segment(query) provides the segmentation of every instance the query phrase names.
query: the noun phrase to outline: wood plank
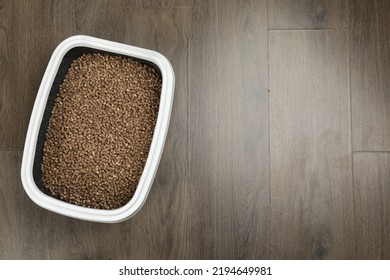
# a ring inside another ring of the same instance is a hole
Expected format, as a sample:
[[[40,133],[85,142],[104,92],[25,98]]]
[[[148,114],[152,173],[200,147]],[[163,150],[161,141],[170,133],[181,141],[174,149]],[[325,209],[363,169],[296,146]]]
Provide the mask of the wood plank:
[[[353,207],[350,131],[348,76],[348,33],[344,31],[270,31],[270,133],[272,229],[272,258],[293,259],[354,259]]]
[[[58,0],[52,1],[46,1],[40,0],[38,1],[32,1],[28,3],[28,8],[30,16],[26,19],[26,27],[28,34],[27,39],[28,47],[27,52],[28,56],[29,72],[28,89],[35,98],[37,92],[42,78],[50,58],[54,50],[60,42],[70,36],[74,35],[73,10],[73,1],[62,1]]]
[[[21,150],[24,144],[25,132],[29,118],[30,112],[30,107],[33,99],[32,95],[28,93],[27,87],[25,82],[28,76],[27,65],[26,55],[28,48],[27,41],[26,20],[28,16],[26,7],[26,3],[17,3],[13,1],[4,1],[0,9],[0,132],[0,151],[9,150]],[[19,70],[24,68],[24,71]]]
[[[0,107],[0,131],[5,132],[0,134],[0,150],[22,150],[33,104],[45,69],[52,53],[58,43],[72,34],[72,1],[39,1],[23,2],[5,1],[4,7],[0,10],[3,27],[0,32],[0,62],[1,66],[0,75],[1,82]],[[35,12],[37,16],[30,16]]]
[[[390,176],[390,153],[354,153],[353,159],[354,173],[355,201],[356,231],[356,259],[390,259]]]
[[[356,151],[390,151],[390,65],[390,2],[386,0],[376,0],[370,1],[358,0],[356,1],[349,1],[350,19],[351,81],[352,115],[353,149]]]
[[[0,214],[0,259],[18,259],[23,258],[22,249],[23,221],[23,204],[27,198],[21,185],[20,178],[21,152],[0,152]]]
[[[267,60],[266,1],[199,1],[194,8],[192,34],[190,44],[190,86],[191,90],[189,130],[190,134],[190,162],[188,187],[192,212],[191,220],[196,231],[192,256],[201,259],[226,259],[269,258],[269,235],[270,215],[268,170],[268,135]]]
[[[347,0],[302,0],[298,1],[294,0],[268,0],[269,28],[272,29],[347,29]]]

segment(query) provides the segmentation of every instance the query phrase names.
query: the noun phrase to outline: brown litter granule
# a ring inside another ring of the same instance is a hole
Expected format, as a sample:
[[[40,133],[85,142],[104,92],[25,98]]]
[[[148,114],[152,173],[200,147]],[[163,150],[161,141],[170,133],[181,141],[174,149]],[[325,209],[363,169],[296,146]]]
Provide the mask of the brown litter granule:
[[[73,61],[61,86],[52,111],[44,145],[43,160],[41,167],[44,185],[55,196],[65,201],[86,207],[104,209],[113,209],[121,207],[131,199],[137,186],[147,158],[157,118],[161,88],[161,79],[154,69],[131,59],[109,55],[99,54],[86,54]]]

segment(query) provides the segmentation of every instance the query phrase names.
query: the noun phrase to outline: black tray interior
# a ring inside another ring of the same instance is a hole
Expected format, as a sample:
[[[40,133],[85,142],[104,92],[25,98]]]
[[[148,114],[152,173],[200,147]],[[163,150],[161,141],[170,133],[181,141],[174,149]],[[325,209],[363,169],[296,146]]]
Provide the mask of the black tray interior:
[[[161,78],[162,78],[161,72],[157,65],[152,62],[129,56],[121,55],[96,49],[85,47],[76,47],[71,49],[64,55],[50,90],[39,131],[38,136],[34,160],[33,169],[33,178],[38,188],[45,194],[52,197],[59,198],[52,195],[50,191],[45,187],[42,178],[41,165],[43,158],[43,151],[44,143],[46,139],[46,133],[48,128],[49,120],[51,116],[51,112],[54,105],[55,100],[59,92],[59,88],[63,81],[68,71],[72,62],[76,59],[84,54],[93,53],[99,53],[122,57],[131,58],[149,66],[155,69]]]

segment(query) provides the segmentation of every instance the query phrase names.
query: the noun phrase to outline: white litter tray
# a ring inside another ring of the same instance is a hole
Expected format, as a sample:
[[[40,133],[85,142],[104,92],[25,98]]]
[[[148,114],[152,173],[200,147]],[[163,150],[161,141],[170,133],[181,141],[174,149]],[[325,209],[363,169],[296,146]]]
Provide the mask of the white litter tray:
[[[157,52],[88,36],[77,35],[64,40],[55,50],[50,60],[39,88],[31,116],[26,138],[21,169],[21,177],[24,188],[29,197],[38,205],[46,209],[66,216],[89,221],[112,223],[126,220],[135,214],[143,205],[146,200],[154,179],[162,153],[168,129],[173,100],[175,79],[173,69],[170,63],[164,56]],[[58,87],[66,73],[72,60],[86,52],[101,52],[130,57],[140,61],[153,67],[162,75],[162,85],[160,103],[157,120],[149,153],[141,178],[133,197],[127,204],[118,209],[110,210],[93,209],[72,204],[53,197],[42,185],[40,174],[39,154],[42,153],[45,131],[42,127],[50,114],[51,106],[58,92]]]

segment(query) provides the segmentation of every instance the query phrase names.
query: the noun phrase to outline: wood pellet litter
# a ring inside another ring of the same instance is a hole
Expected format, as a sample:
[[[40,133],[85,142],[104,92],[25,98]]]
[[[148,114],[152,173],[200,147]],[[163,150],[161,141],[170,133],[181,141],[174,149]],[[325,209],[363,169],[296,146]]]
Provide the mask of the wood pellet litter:
[[[91,208],[106,209],[116,209],[127,203],[133,195],[140,179],[148,154],[157,118],[162,81],[155,69],[131,59],[117,56],[96,54],[85,54],[73,61],[62,83],[51,114],[44,144],[43,160],[41,166],[43,183],[55,197],[73,204]]]

